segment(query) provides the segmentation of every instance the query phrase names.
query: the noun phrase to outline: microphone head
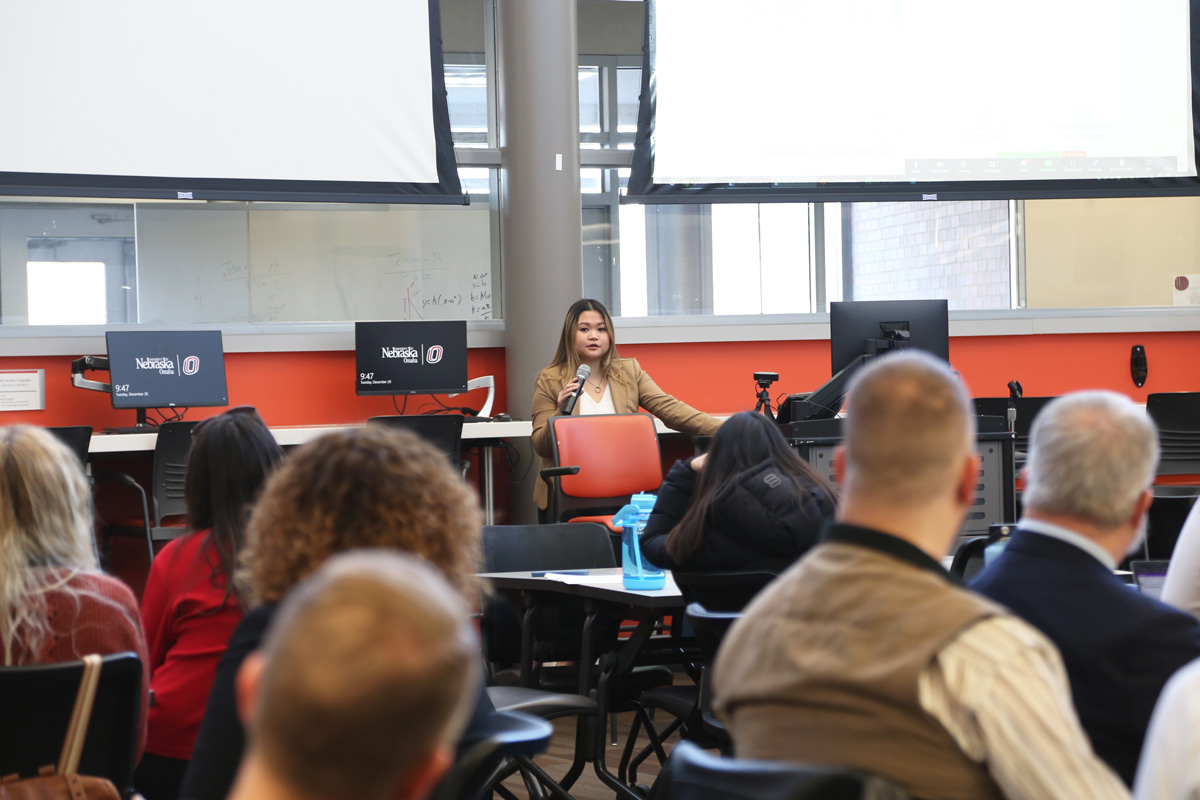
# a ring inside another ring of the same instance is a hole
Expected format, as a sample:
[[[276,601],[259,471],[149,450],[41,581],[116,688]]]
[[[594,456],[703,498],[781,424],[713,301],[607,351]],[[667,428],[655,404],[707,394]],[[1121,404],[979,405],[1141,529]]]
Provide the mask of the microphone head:
[[[586,380],[590,375],[591,371],[590,366],[586,364],[581,364],[577,370],[576,374],[576,378],[582,382]]]

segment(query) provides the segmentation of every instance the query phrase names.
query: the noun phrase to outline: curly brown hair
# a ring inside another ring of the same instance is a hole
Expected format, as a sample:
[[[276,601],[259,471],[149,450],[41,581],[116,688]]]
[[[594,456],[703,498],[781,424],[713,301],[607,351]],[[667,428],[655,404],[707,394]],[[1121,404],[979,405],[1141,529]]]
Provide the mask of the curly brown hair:
[[[468,598],[478,589],[474,576],[479,567],[482,520],[478,499],[454,471],[443,453],[417,435],[377,425],[323,435],[292,452],[268,481],[248,523],[238,576],[244,594],[254,604],[279,602],[293,586],[317,570],[333,554],[361,548],[392,548],[424,557]]]

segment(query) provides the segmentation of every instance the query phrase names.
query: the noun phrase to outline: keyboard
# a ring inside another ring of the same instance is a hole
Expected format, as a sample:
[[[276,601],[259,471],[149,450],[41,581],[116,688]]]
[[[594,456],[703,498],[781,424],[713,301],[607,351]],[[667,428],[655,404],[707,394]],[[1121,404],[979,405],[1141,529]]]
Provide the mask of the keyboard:
[[[158,431],[157,426],[136,426],[124,426],[106,427],[102,429],[102,433],[108,435],[133,434],[156,434]]]

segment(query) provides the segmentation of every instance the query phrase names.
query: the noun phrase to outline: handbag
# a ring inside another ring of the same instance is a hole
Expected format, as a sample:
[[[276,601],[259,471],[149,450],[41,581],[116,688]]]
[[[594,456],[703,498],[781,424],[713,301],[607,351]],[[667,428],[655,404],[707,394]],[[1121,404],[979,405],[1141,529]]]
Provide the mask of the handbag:
[[[57,765],[44,765],[35,777],[21,778],[15,774],[0,778],[0,800],[121,800],[121,795],[110,780],[98,777],[78,775],[76,772],[82,752],[100,675],[102,661],[100,655],[88,655],[83,658],[84,667],[74,707]]]

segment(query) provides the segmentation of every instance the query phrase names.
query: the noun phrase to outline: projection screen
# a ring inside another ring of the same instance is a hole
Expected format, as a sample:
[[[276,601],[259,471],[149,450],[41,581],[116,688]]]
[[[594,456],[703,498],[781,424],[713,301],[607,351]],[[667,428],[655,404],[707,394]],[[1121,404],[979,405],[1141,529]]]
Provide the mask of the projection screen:
[[[446,107],[437,0],[343,0],[337,3],[214,0],[200,5],[141,0],[111,2],[14,0],[0,5],[0,193],[207,199],[349,200],[399,202],[465,202],[455,168]]]
[[[952,0],[754,0],[647,0],[647,49],[638,137],[629,194],[660,202],[712,195],[760,201],[776,194],[792,199],[914,199],[1198,193],[1190,0],[1130,4],[1124,0],[1014,0],[1001,6]]]

